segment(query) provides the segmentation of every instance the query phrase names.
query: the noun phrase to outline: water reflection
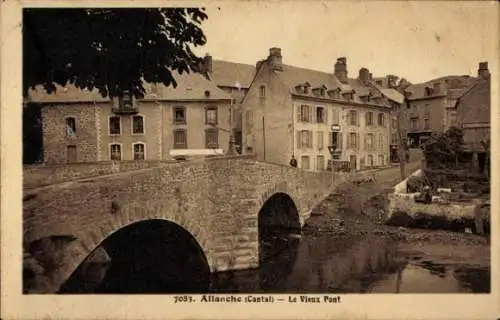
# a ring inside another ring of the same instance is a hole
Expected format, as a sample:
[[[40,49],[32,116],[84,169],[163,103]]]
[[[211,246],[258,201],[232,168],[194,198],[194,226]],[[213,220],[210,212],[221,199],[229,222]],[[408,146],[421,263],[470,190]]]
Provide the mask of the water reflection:
[[[459,268],[449,265],[436,265],[428,262],[423,264],[407,264],[395,274],[387,275],[383,280],[377,281],[370,285],[367,292],[374,293],[473,293],[490,293],[489,269],[485,268],[484,269],[468,268],[463,267]]]

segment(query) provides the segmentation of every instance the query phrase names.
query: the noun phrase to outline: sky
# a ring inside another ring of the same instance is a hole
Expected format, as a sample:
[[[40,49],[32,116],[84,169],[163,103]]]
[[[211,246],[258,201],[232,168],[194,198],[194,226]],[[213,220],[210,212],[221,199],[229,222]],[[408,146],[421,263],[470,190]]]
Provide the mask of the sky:
[[[261,59],[266,58],[271,47],[282,48],[283,63],[327,72],[332,71],[337,57],[345,56],[350,77],[357,77],[360,67],[367,67],[375,77],[394,74],[415,83],[427,81],[444,75],[476,75],[479,61],[489,61],[490,70],[498,70],[498,6],[495,2],[409,1],[310,1],[225,1],[207,6],[208,20],[203,22],[203,29],[207,38],[207,45],[194,51],[201,54],[209,53],[215,59],[252,64]]]

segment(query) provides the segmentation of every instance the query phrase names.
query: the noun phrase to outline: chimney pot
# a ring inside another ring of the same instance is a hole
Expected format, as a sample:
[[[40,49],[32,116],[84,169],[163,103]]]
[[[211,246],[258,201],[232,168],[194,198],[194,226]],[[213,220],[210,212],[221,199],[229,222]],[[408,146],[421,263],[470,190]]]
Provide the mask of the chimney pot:
[[[478,77],[485,79],[489,78],[490,73],[489,72],[488,66],[488,62],[479,62],[478,71]]]
[[[368,82],[370,79],[370,74],[368,69],[363,67],[359,70],[359,74],[358,79],[364,84],[368,83]]]
[[[336,62],[334,68],[334,73],[338,80],[343,83],[347,83],[348,81],[347,61],[346,57],[339,57]]]
[[[269,55],[268,60],[270,63],[271,69],[275,71],[281,71],[283,70],[282,61],[282,57],[281,48],[274,47],[269,49]]]

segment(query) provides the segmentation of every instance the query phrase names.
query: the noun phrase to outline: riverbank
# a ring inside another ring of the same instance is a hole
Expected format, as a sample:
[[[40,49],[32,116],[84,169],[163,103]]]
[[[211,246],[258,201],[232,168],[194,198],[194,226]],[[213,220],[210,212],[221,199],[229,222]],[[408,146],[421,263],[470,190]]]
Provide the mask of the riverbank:
[[[361,184],[344,183],[337,188],[335,192],[319,205],[313,212],[312,216],[306,223],[304,230],[304,236],[313,236],[328,233],[330,238],[340,242],[349,242],[351,238],[374,236],[383,239],[391,239],[397,244],[399,251],[403,252],[410,259],[417,257],[424,260],[431,260],[435,263],[466,265],[485,268],[489,268],[490,262],[490,249],[489,238],[472,234],[462,233],[440,230],[413,229],[388,226],[383,223],[387,209],[388,199],[387,195],[400,179],[397,171],[390,169],[394,172],[387,171],[385,179]]]

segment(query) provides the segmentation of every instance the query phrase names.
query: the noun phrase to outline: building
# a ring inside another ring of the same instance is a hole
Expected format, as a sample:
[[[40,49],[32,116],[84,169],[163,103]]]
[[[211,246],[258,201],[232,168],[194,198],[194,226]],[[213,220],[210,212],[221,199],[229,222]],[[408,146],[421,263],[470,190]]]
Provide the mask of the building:
[[[406,113],[408,123],[404,125],[408,130],[408,137],[410,144],[414,147],[418,147],[428,139],[433,132],[443,133],[451,127],[457,125],[456,112],[455,106],[457,99],[473,85],[474,85],[477,79],[467,75],[462,76],[448,76],[439,78],[423,83],[411,85],[408,89],[408,103]]]
[[[243,113],[243,138],[244,152],[254,153],[259,160],[288,165],[292,158],[296,159],[299,168],[315,171],[325,170],[331,166],[332,160],[348,162],[351,168],[359,170],[367,167],[386,166],[389,160],[390,113],[392,105],[380,89],[372,83],[372,78],[368,69],[362,67],[357,78],[348,78],[347,61],[344,57],[338,59],[332,72],[323,72],[296,67],[284,64],[280,48],[271,48],[267,59],[258,62],[255,76],[242,103]]]
[[[42,115],[44,162],[49,164],[119,160],[159,160],[172,159],[170,151],[176,149],[229,149],[230,141],[229,137],[233,127],[230,114],[232,102],[231,96],[217,87],[213,81],[201,74],[182,74],[172,73],[177,83],[177,88],[167,87],[161,84],[145,84],[146,93],[143,99],[135,99],[126,91],[122,99],[103,98],[96,90],[92,91],[80,90],[71,85],[57,88],[57,94],[48,94],[40,87],[30,92],[26,103],[40,105]]]
[[[478,81],[457,100],[456,106],[458,125],[463,131],[465,147],[466,152],[472,155],[473,160],[478,166],[481,173],[485,168],[490,148],[491,121],[490,117],[491,101],[490,89],[491,87],[490,75],[487,62],[482,62],[479,64],[478,77]]]
[[[233,100],[233,117],[235,146],[237,152],[241,153],[242,141],[242,118],[241,103],[249,88],[255,73],[256,67],[253,65],[217,60],[211,60],[211,57],[208,57],[210,74],[212,79],[217,86],[231,96]]]

